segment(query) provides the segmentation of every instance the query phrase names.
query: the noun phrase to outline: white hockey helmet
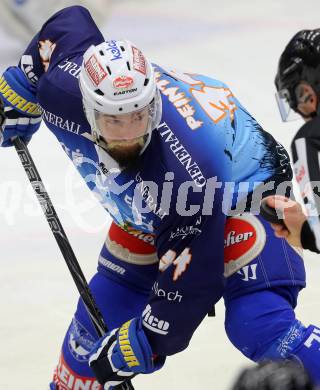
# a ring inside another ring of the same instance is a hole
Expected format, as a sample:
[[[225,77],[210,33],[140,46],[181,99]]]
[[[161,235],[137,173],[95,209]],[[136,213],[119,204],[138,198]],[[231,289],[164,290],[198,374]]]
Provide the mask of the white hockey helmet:
[[[152,65],[144,56],[142,52],[130,42],[125,40],[121,41],[111,40],[102,43],[96,46],[91,45],[84,54],[84,58],[79,78],[85,113],[89,122],[94,140],[98,143],[103,134],[101,127],[101,120],[98,124],[98,115],[105,115],[105,117],[125,117],[133,113],[148,109],[148,122],[143,135],[150,135],[152,130],[156,128],[159,124],[161,116],[161,99],[156,84],[154,72]],[[124,139],[134,138],[134,133],[127,136],[122,135]],[[141,134],[136,134],[136,136],[141,136]]]

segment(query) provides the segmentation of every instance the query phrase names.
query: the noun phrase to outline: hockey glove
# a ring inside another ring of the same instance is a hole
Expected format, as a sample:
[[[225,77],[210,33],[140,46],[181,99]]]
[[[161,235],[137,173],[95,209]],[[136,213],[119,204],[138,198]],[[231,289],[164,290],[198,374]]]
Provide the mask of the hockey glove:
[[[132,378],[135,374],[140,373],[148,374],[160,369],[164,365],[165,357],[160,357],[154,358],[148,341],[142,327],[141,319],[135,318],[120,326],[121,327],[110,332],[104,337],[97,342],[89,360],[89,364],[100,384],[104,385],[105,390],[111,389],[127,380]]]
[[[19,136],[27,143],[38,129],[41,122],[41,115],[37,103],[35,93],[35,87],[29,82],[21,69],[17,67],[9,67],[0,78],[0,98],[4,104],[4,112],[6,119],[4,128],[2,131],[1,146],[12,146],[11,138]]]

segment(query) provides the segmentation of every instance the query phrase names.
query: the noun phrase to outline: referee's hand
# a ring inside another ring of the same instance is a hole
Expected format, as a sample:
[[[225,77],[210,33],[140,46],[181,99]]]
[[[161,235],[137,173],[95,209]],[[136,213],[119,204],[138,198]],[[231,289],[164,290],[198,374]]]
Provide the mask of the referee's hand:
[[[305,222],[307,218],[303,211],[301,206],[299,203],[280,195],[273,195],[264,199],[270,207],[276,209],[277,213],[282,216],[285,224],[270,223],[273,229],[276,237],[285,239],[293,246],[302,248],[301,241],[301,231],[303,223]]]

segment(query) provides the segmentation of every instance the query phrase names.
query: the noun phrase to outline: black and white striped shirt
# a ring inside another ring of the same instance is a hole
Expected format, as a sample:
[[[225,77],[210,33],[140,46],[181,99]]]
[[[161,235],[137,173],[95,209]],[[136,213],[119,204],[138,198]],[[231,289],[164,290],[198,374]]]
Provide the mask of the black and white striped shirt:
[[[303,248],[308,249],[320,253],[320,117],[318,116],[304,124],[294,138],[291,145],[295,177],[299,185],[301,195],[308,214],[308,219],[303,226],[301,233],[301,241]]]

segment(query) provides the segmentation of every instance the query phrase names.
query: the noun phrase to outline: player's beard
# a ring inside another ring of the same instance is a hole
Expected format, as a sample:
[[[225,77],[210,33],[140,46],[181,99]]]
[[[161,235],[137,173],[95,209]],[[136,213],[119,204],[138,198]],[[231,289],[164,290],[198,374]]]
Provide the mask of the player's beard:
[[[110,156],[118,163],[121,169],[127,168],[135,164],[141,153],[146,141],[145,136],[141,136],[134,144],[127,144],[124,142],[112,142],[107,144],[107,151]]]

